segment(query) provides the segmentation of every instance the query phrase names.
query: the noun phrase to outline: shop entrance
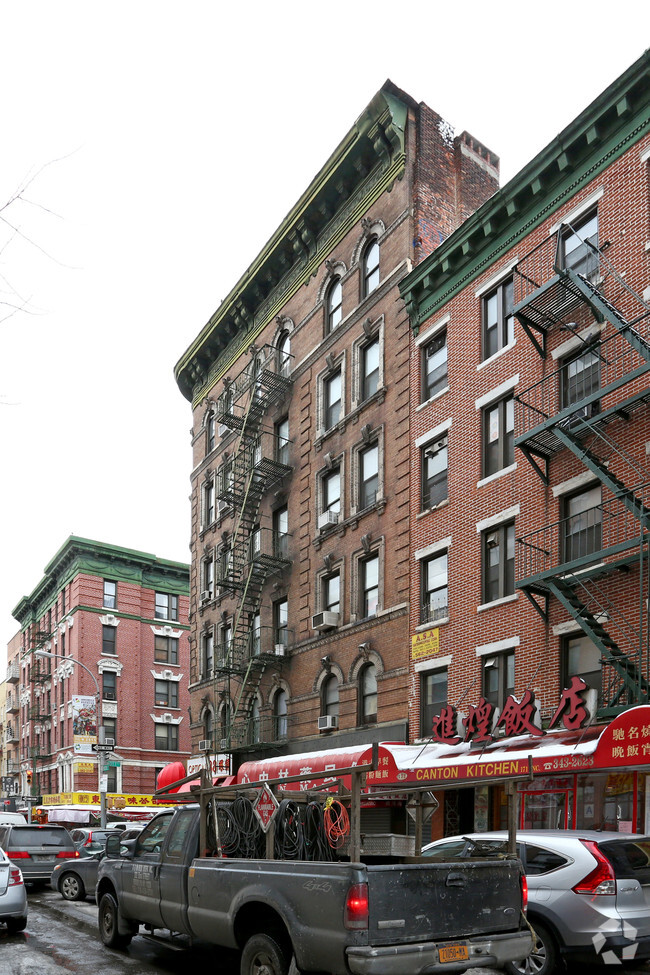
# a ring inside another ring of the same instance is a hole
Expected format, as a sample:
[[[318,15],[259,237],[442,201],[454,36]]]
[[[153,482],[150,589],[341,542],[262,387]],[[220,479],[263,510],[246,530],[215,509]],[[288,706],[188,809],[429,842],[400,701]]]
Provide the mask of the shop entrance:
[[[538,792],[526,791],[521,793],[521,828],[528,829],[565,829],[570,828],[570,792],[566,790]]]

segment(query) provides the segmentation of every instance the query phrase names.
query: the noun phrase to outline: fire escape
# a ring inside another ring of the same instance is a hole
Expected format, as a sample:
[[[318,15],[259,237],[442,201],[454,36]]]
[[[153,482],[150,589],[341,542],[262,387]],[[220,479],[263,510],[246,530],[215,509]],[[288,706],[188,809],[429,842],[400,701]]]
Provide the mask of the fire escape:
[[[46,686],[50,682],[52,677],[50,661],[46,659],[40,659],[34,656],[34,650],[42,649],[51,636],[49,632],[35,629],[31,634],[30,641],[31,660],[27,677],[33,688],[28,713],[30,724],[30,737],[29,758],[31,766],[35,773],[39,771],[36,766],[36,762],[47,762],[51,757],[51,746],[42,724],[51,720],[51,709],[47,702]]]
[[[290,565],[286,525],[266,524],[270,516],[262,514],[263,502],[292,469],[285,461],[269,416],[290,392],[292,382],[289,376],[290,356],[270,346],[251,347],[251,361],[233,381],[227,381],[217,404],[216,421],[237,434],[234,450],[217,471],[216,494],[219,505],[232,508],[233,529],[221,549],[213,581],[222,594],[236,600],[229,637],[218,646],[214,662],[214,704],[222,697],[232,704],[220,744],[220,751],[244,751],[275,743],[273,721],[262,721],[256,707],[256,694],[268,664],[281,665],[288,651],[291,636],[286,620],[272,620],[273,607],[263,605],[263,589],[272,577],[281,575]],[[262,618],[270,620],[262,626]]]
[[[609,259],[609,246],[598,247],[596,217],[583,230],[564,224],[514,267],[514,312],[541,358],[546,361],[548,336],[579,337],[558,369],[548,371],[535,385],[515,397],[515,442],[546,486],[550,485],[549,469],[552,458],[568,449],[600,482],[600,503],[574,511],[565,509],[561,520],[517,539],[517,585],[547,623],[551,596],[558,600],[600,652],[602,680],[599,715],[606,718],[631,705],[649,702],[650,644],[648,629],[648,533],[650,526],[650,474],[622,445],[621,429],[643,410],[648,416],[650,357],[650,307],[634,292]],[[619,592],[638,576],[638,610],[624,612]]]

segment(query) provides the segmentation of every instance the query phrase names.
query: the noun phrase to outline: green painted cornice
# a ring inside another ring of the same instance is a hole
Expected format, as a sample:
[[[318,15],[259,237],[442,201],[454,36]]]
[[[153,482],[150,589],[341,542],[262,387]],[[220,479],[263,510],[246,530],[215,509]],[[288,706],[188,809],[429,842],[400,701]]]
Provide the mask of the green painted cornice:
[[[401,282],[400,287],[415,333],[426,319],[527,234],[647,133],[650,126],[650,51],[646,51],[638,60],[595,100],[507,184],[500,189]]]
[[[29,596],[24,596],[11,613],[23,628],[30,623],[39,621],[47,610],[52,607],[62,587],[80,573],[129,582],[159,591],[189,594],[189,564],[161,559],[152,554],[74,536],[70,536],[45,568],[43,577]]]
[[[206,392],[281,309],[286,302],[319,268],[323,260],[373,202],[404,173],[406,152],[405,133],[408,108],[416,104],[388,80],[375,96],[259,254],[175,366],[175,377],[183,395],[194,403],[200,401]]]

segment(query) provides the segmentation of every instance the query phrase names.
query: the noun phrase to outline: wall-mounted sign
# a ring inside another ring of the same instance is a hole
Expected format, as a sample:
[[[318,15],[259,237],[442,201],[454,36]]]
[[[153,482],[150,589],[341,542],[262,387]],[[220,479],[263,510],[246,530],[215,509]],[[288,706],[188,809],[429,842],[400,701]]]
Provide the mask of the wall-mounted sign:
[[[435,655],[439,652],[440,648],[439,636],[440,632],[439,628],[435,628],[412,636],[411,660],[416,660],[429,657]]]
[[[92,746],[97,740],[97,709],[95,696],[72,696],[73,737],[73,749],[75,754],[89,754],[92,750]]]

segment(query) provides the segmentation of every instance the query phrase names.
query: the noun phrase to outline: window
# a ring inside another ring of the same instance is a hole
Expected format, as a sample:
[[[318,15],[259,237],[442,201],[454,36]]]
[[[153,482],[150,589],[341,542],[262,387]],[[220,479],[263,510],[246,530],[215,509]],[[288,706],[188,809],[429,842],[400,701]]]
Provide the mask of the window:
[[[375,554],[360,562],[360,580],[361,598],[360,613],[363,619],[377,614],[379,588],[379,555]]]
[[[275,428],[276,459],[278,463],[289,466],[289,421],[287,416],[276,423]]]
[[[114,626],[103,625],[102,630],[102,653],[114,655],[116,654],[116,636],[117,628]]]
[[[213,712],[209,707],[205,713],[204,717],[203,734],[204,739],[210,742],[212,747],[213,743]]]
[[[422,401],[425,402],[448,387],[447,352],[447,333],[444,329],[422,348]]]
[[[117,700],[117,674],[113,671],[105,671],[102,676],[102,700],[115,701]]]
[[[103,608],[114,609],[117,607],[117,582],[112,580],[105,579],[103,585]]]
[[[178,664],[178,639],[166,636],[156,635],[155,640],[154,658],[156,662],[172,664]]]
[[[155,706],[164,707],[178,708],[178,682],[155,679]]]
[[[483,466],[483,476],[489,476],[509,466],[514,463],[514,399],[511,395],[485,408],[483,412],[483,445],[484,449]]]
[[[342,318],[342,286],[340,278],[336,278],[330,286],[327,297],[327,334],[338,326]]]
[[[361,348],[361,400],[365,401],[378,390],[379,382],[380,346],[379,336]]]
[[[599,265],[599,252],[593,248],[598,248],[598,211],[593,211],[573,227],[566,230],[562,238],[562,254],[564,261],[564,267],[584,276],[589,276],[597,272]]]
[[[116,718],[102,717],[102,724],[104,728],[104,735],[105,739],[111,739],[117,744],[116,722]]]
[[[360,673],[359,680],[359,720],[361,724],[377,723],[377,676],[375,664],[369,663],[364,665]]]
[[[178,726],[164,723],[155,723],[155,749],[161,751],[178,751]]]
[[[583,678],[589,687],[597,690],[600,699],[602,688],[602,675],[601,654],[599,648],[584,634],[564,638],[563,642],[561,676],[564,686],[568,686],[571,676],[578,676]]]
[[[340,573],[336,572],[323,578],[322,583],[322,608],[324,611],[338,613],[340,612]]]
[[[251,744],[259,742],[260,738],[261,722],[259,704],[258,700],[254,699],[252,703],[249,722],[249,734],[248,739]]]
[[[483,533],[482,539],[483,549],[482,557],[483,571],[483,602],[487,603],[514,594],[514,560],[515,538],[514,523],[507,523]]]
[[[214,660],[214,636],[212,631],[204,632],[202,642],[202,677],[212,677]]]
[[[339,713],[339,686],[337,677],[331,673],[322,684],[322,697],[321,704],[322,714],[326,716],[338,717]]]
[[[209,452],[214,449],[216,442],[216,419],[214,413],[210,412],[207,419],[207,451]]]
[[[448,498],[448,440],[447,435],[423,447],[421,453],[422,491],[422,511],[434,507]]]
[[[420,673],[420,737],[431,737],[433,728],[433,718],[447,705],[448,681],[448,673],[446,669]]]
[[[339,422],[341,416],[342,400],[342,375],[340,369],[324,381],[324,389],[325,411],[324,417],[325,421],[325,429],[329,430]]]
[[[274,734],[276,739],[287,738],[287,733],[288,721],[287,717],[288,705],[288,698],[285,689],[278,690],[273,699],[273,712]]]
[[[599,552],[602,546],[602,522],[601,489],[598,485],[564,499],[562,528],[564,548],[564,561],[569,562]]]
[[[485,360],[514,340],[513,291],[513,279],[512,277],[500,284],[500,285],[483,299],[483,333],[484,351],[483,356]]]
[[[286,558],[288,553],[288,510],[287,505],[273,511],[274,550],[276,556],[282,558]]]
[[[251,656],[258,656],[261,652],[261,617],[259,612],[257,612],[250,617],[250,623]]]
[[[379,446],[375,443],[359,453],[359,508],[364,509],[376,503],[379,483]]]
[[[496,708],[502,709],[508,696],[514,693],[514,677],[515,659],[514,650],[504,653],[487,656],[483,660],[483,696]]]
[[[212,598],[214,582],[214,563],[212,557],[203,562],[203,580],[202,597],[207,599]]]
[[[368,244],[365,249],[363,259],[363,297],[367,296],[375,290],[379,284],[379,245],[377,239],[373,238]]]
[[[422,565],[422,581],[421,585],[422,599],[420,619],[421,623],[427,623],[448,617],[448,565],[447,552],[445,551],[423,560]]]
[[[341,507],[341,482],[340,469],[336,468],[322,477],[321,482],[322,495],[321,504],[322,513],[330,511],[334,513],[340,513]]]
[[[290,336],[288,332],[284,331],[279,337],[277,342],[278,358],[278,367],[280,375],[284,377],[288,377],[290,373],[291,367]]]
[[[203,490],[203,526],[206,527],[212,524],[215,519],[215,488],[214,481],[212,480],[205,483]]]
[[[288,646],[289,641],[288,634],[288,600],[284,598],[274,603],[274,641],[276,645]]]
[[[221,580],[225,583],[228,581],[230,574],[231,548],[229,544],[224,544],[221,549],[219,556],[219,571]]]
[[[590,348],[582,351],[578,354],[564,360],[562,364],[561,377],[561,407],[564,408],[580,401],[600,389],[600,354],[596,349]],[[599,411],[598,401],[589,404],[585,414],[591,416]]]
[[[155,596],[155,618],[159,619],[171,620],[178,621],[178,596],[174,594],[160,593],[157,592]]]

